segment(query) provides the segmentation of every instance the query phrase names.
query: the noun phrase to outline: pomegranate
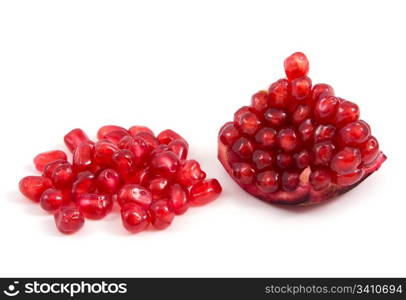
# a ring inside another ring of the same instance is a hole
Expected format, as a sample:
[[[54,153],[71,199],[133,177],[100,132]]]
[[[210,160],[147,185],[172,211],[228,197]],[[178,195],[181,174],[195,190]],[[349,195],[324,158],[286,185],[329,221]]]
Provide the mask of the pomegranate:
[[[307,57],[303,53],[297,52],[286,58],[284,65],[287,78],[281,79],[270,85],[268,91],[261,91],[253,95],[250,106],[244,106],[236,111],[232,122],[227,122],[220,130],[218,138],[218,158],[228,173],[244,190],[258,198],[271,203],[290,204],[316,204],[351,190],[379,168],[387,157],[380,151],[377,139],[371,135],[371,128],[365,121],[359,120],[360,114],[359,108],[355,103],[335,96],[333,88],[327,84],[313,84],[308,76],[309,64]],[[195,188],[191,193],[199,189]],[[193,199],[192,193],[189,199]]]
[[[202,205],[216,199],[221,192],[221,187],[216,179],[206,179],[206,174],[195,159],[187,159],[189,146],[185,139],[175,132],[169,129],[162,131],[157,137],[148,127],[136,125],[128,129],[115,125],[107,125],[100,128],[97,133],[98,141],[92,142],[82,129],[74,129],[64,137],[65,144],[72,153],[72,160],[68,161],[67,156],[64,152],[57,150],[41,153],[34,158],[34,164],[43,176],[28,176],[22,179],[19,185],[21,193],[34,202],[39,202],[44,211],[53,213],[58,230],[63,233],[74,233],[82,227],[85,219],[99,220],[111,213],[115,201],[120,208],[123,227],[132,233],[137,233],[150,227],[159,230],[164,229],[170,225],[176,215],[184,214],[190,206]],[[373,140],[366,149],[372,157],[373,149]]]

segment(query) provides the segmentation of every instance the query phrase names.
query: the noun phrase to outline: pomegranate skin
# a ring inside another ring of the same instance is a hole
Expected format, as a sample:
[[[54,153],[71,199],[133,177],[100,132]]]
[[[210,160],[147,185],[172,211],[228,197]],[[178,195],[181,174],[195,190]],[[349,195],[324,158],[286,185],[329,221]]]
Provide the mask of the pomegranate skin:
[[[61,233],[68,234],[72,234],[80,230],[83,226],[85,221],[84,218],[83,214],[76,208],[70,207],[65,207],[58,211],[54,216],[55,223],[57,228]]]
[[[34,164],[37,170],[41,172],[44,170],[45,165],[51,162],[58,160],[67,160],[67,156],[64,151],[58,150],[51,150],[53,151],[44,152],[37,155],[34,159]]]
[[[386,157],[379,148],[378,140],[371,135],[371,128],[364,120],[359,120],[360,110],[355,103],[335,96],[334,90],[329,84],[315,84],[312,88],[312,82],[308,76],[309,62],[303,53],[297,52],[287,58],[284,63],[287,79],[280,79],[270,85],[268,92],[268,102],[264,101],[266,94],[262,91],[255,93],[251,100],[251,106],[243,106],[234,112],[234,121],[226,123],[220,130],[218,138],[218,157],[227,172],[244,190],[258,198],[271,203],[308,205],[322,202],[346,192],[355,187],[380,168]],[[252,122],[260,119],[262,123]],[[246,121],[248,115],[250,122]]]
[[[27,198],[35,202],[39,202],[42,193],[53,185],[51,180],[48,178],[40,176],[28,176],[23,178],[22,178],[19,183],[19,189],[22,194]]]
[[[86,141],[89,141],[89,139],[85,132],[81,129],[77,128],[78,129],[74,129],[67,134],[65,135],[64,140],[65,144],[70,151],[73,152],[76,147],[82,143]]]

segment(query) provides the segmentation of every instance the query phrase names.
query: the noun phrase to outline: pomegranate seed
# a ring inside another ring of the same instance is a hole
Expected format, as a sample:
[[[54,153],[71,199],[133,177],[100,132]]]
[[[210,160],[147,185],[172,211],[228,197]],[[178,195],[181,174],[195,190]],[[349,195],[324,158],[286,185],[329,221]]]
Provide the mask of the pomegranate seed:
[[[61,188],[67,187],[71,185],[74,179],[75,175],[72,165],[70,163],[66,162],[67,163],[60,164],[54,168],[51,178],[53,182],[56,187]]]
[[[114,125],[105,125],[107,126],[103,126],[98,130],[97,134],[97,138],[100,140],[105,139],[106,135],[107,135],[112,132],[117,131],[127,132],[128,135],[128,131],[124,128],[120,126]]]
[[[179,183],[184,186],[189,186],[194,184],[205,179],[206,175],[201,169],[200,164],[195,160],[187,160],[185,161],[181,161],[177,172],[177,178],[176,178],[178,182]]]
[[[167,151],[169,152],[164,152],[156,155],[151,159],[150,164],[152,171],[159,175],[166,177],[171,178],[175,175],[179,164],[179,158],[172,152]]]
[[[103,140],[106,140],[116,145],[126,136],[129,136],[129,134],[127,130],[123,129],[119,129],[117,130],[111,131],[105,134],[103,138]]]
[[[157,138],[153,135],[147,132],[140,132],[134,136],[142,139],[145,143],[149,149],[151,151],[160,145],[159,144]]]
[[[134,155],[136,165],[140,165],[144,163],[152,149],[148,146],[144,139],[138,136],[134,137],[132,137],[129,151],[130,150]]]
[[[96,192],[97,187],[96,184],[96,179],[94,174],[88,171],[78,173],[77,177],[72,186],[72,193],[73,201],[76,202],[78,195],[88,193],[92,193]]]
[[[112,195],[116,193],[119,189],[121,185],[121,179],[119,175],[115,170],[111,169],[104,169],[97,177],[96,182],[98,191],[105,194]]]
[[[121,149],[116,151],[115,151],[112,156],[113,165],[114,167],[120,175],[125,176],[129,174],[134,171],[136,167],[134,154],[129,150],[125,149]]]
[[[94,151],[94,162],[100,166],[105,167],[110,167],[114,165],[113,163],[112,156],[118,149],[118,147],[112,143],[105,140],[100,140],[95,144]]]
[[[68,161],[59,159],[48,163],[44,166],[43,172],[43,176],[48,177],[46,178],[51,178],[52,176],[52,174],[55,168],[60,165],[63,164],[68,163],[66,162]]]
[[[189,200],[191,204],[198,205],[203,205],[212,201],[216,199],[220,194],[222,190],[222,189],[219,183],[216,179],[206,179],[208,180],[201,181],[191,186],[189,196],[190,196]]]
[[[45,165],[46,165],[51,162],[58,160],[67,160],[67,155],[62,151],[58,150],[54,150],[52,151],[44,152],[37,155],[34,159],[34,164],[37,170],[41,172],[44,170]]]
[[[151,223],[155,229],[160,230],[167,228],[172,222],[174,218],[174,213],[166,200],[159,200],[155,202],[154,202],[149,209],[149,212]]]
[[[169,180],[165,178],[161,177],[159,177],[151,180],[149,184],[149,189],[152,194],[152,196],[154,200],[159,199],[161,199],[165,197],[168,191],[169,185]]]
[[[141,206],[131,203],[133,204],[128,204],[124,206],[124,207],[121,211],[121,216],[123,225],[129,232],[133,233],[137,233],[143,231],[147,229],[150,222],[148,213],[146,209]]]
[[[59,231],[65,234],[71,234],[79,230],[83,227],[84,223],[84,217],[82,213],[76,208],[68,207],[67,207],[60,209],[54,216],[55,222],[57,227]]]
[[[285,59],[284,64],[284,68],[287,76],[289,80],[293,80],[293,79],[307,75],[309,71],[309,63],[307,58],[304,54],[300,52],[297,52]]]
[[[103,194],[93,194],[87,193],[89,194],[82,194],[78,195],[76,203],[78,208],[84,216],[89,219],[98,220],[103,218],[111,211],[113,204],[113,200],[112,202],[111,196]]]
[[[89,139],[85,132],[78,128],[76,129],[74,129],[64,136],[64,140],[65,144],[70,151],[73,152],[76,147],[82,143],[86,141],[89,141]]]
[[[140,133],[147,133],[153,136],[154,136],[154,132],[150,129],[148,127],[135,125],[135,126],[130,127],[129,130],[128,130],[131,135],[135,136]]]
[[[48,212],[54,212],[58,210],[62,205],[64,201],[63,200],[63,193],[59,190],[53,188],[49,188],[43,192],[40,198],[40,204],[43,209]]]
[[[250,164],[242,162],[237,162],[239,163],[234,163],[232,167],[233,169],[233,173],[234,177],[238,179],[242,184],[251,184],[255,175],[255,171],[253,167]]]
[[[169,150],[177,155],[177,157],[181,160],[182,160],[186,159],[188,152],[188,144],[183,140],[173,140],[175,141],[171,141],[168,145]]]
[[[171,141],[179,139],[182,140],[187,143],[185,139],[181,136],[175,132],[169,129],[162,131],[157,137],[159,144],[169,144]]]
[[[360,114],[359,107],[354,103],[335,96],[334,90],[329,84],[316,84],[312,87],[312,80],[308,77],[309,63],[304,53],[297,52],[286,58],[284,65],[287,79],[281,79],[271,84],[268,91],[259,91],[251,97],[251,106],[243,106],[234,113],[233,122],[228,122],[220,129],[218,141],[218,156],[225,169],[240,186],[249,193],[261,199],[272,203],[295,204],[301,203],[310,204],[319,203],[327,199],[346,192],[379,168],[386,158],[380,150],[376,138],[371,136],[371,129],[367,123],[359,119]]]
[[[93,143],[85,142],[77,146],[73,153],[73,167],[76,172],[80,172],[82,171],[91,169],[93,166],[94,147]]]
[[[143,187],[139,185],[135,184],[126,184],[118,191],[117,196],[117,200],[120,206],[124,207],[125,204],[130,203],[134,203],[142,206],[146,208],[147,208],[151,205],[152,201],[152,196],[150,191]]]
[[[171,207],[176,215],[180,215],[185,213],[189,207],[188,198],[186,191],[178,184],[173,184],[175,185],[170,186],[168,194],[168,201]]]
[[[331,162],[331,169],[338,173],[339,174],[346,174],[354,172],[361,162],[361,155],[360,150],[356,148],[346,147],[345,148],[337,153],[334,157]]]
[[[265,91],[260,91],[253,95],[251,99],[251,105],[256,112],[259,113],[263,112],[267,109],[268,105],[268,101],[269,101],[268,97],[269,97],[267,92]]]
[[[22,178],[19,183],[19,189],[22,194],[29,199],[35,202],[38,202],[43,192],[49,188],[52,187],[52,182],[50,179],[40,176],[29,176]]]

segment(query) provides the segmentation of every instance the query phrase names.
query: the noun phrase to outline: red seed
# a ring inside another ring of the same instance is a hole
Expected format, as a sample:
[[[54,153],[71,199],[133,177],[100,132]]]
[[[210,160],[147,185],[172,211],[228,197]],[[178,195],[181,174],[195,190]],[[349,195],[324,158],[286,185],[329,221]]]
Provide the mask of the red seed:
[[[379,153],[379,144],[376,138],[371,136],[372,137],[369,137],[367,141],[363,143],[360,147],[362,158],[362,160],[363,164],[367,165],[373,162],[377,157]]]
[[[56,150],[51,150],[53,151],[44,152],[37,155],[34,159],[34,164],[37,170],[41,172],[44,170],[45,165],[51,162],[58,160],[67,160],[67,156],[64,151]]]
[[[255,171],[253,167],[250,164],[242,162],[237,162],[239,163],[234,163],[232,166],[233,175],[243,184],[251,184],[253,181],[255,175]]]
[[[322,169],[318,169],[316,170],[311,172],[309,179],[310,184],[312,185],[313,189],[317,191],[322,190],[326,188],[331,184],[332,180],[331,172],[327,170]]]
[[[53,188],[49,188],[43,192],[40,198],[40,204],[43,209],[48,212],[54,212],[58,210],[62,205],[64,201],[63,193],[59,190]]]
[[[335,118],[335,124],[340,127],[352,122],[358,120],[360,113],[358,105],[349,101],[343,100],[339,103],[337,110],[337,112]]]
[[[266,168],[270,167],[274,164],[275,158],[272,154],[272,153],[266,151],[260,150],[255,150],[252,157],[252,160],[255,165],[256,169],[260,170]]]
[[[57,227],[59,231],[65,234],[71,234],[78,231],[79,230],[83,227],[84,223],[84,217],[82,213],[76,208],[70,207],[65,207],[60,210],[54,215],[54,219]]]
[[[312,155],[312,160],[315,165],[322,166],[328,166],[333,157],[335,153],[335,145],[330,142],[320,142],[322,143],[318,143],[313,146]]]
[[[289,80],[293,80],[293,79],[307,75],[309,71],[309,62],[306,56],[301,52],[297,52],[285,59],[284,64],[284,68],[287,76]]]
[[[272,193],[277,191],[279,187],[279,174],[276,172],[271,170],[269,171],[265,171],[257,174],[256,179],[256,185],[259,190],[264,193]]]
[[[308,167],[310,162],[310,155],[308,151],[306,150],[302,150],[301,152],[295,153],[293,157],[297,168],[302,169],[304,169]]]
[[[345,145],[356,146],[365,142],[366,142],[370,135],[370,127],[365,121],[359,120],[348,124],[344,127],[340,129],[339,134],[340,141]]]
[[[289,82],[285,79],[280,79],[271,85],[268,92],[269,94],[269,105],[270,107],[279,108],[285,108],[288,106],[289,102]]]
[[[129,135],[128,131],[124,129],[119,129],[108,132],[104,135],[103,140],[106,140],[116,145],[121,141],[124,137]]]
[[[324,124],[327,123],[332,123],[334,120],[339,102],[339,98],[332,96],[327,96],[329,97],[324,97],[319,99],[315,106],[314,112],[316,120]]]
[[[278,144],[279,146],[283,151],[290,152],[294,150],[298,147],[299,143],[299,139],[296,133],[293,129],[289,128],[284,128],[279,131],[277,137]]]
[[[316,129],[314,133],[314,141],[316,142],[327,141],[331,140],[330,141],[334,138],[336,132],[336,128],[332,125],[319,125]]]
[[[154,200],[161,199],[167,196],[168,191],[169,187],[170,184],[168,179],[162,177],[159,177],[152,179],[149,184],[149,189],[152,194],[152,196]]]
[[[311,108],[307,105],[298,105],[293,112],[291,118],[292,122],[297,125],[301,123],[311,115]]]
[[[112,210],[113,202],[110,195],[100,194],[88,194],[80,194],[77,198],[76,202],[77,206],[84,216],[89,219],[98,220],[103,218]]]
[[[128,134],[128,131],[124,128],[120,126],[114,125],[105,125],[100,128],[97,133],[97,138],[100,140],[104,139],[109,133],[116,131],[127,132]]]
[[[159,200],[155,202],[154,202],[149,209],[149,212],[151,223],[155,229],[160,230],[167,228],[172,222],[175,216],[173,211],[167,201],[163,200]]]
[[[292,170],[294,171],[284,171],[282,175],[282,186],[284,190],[289,192],[294,190],[299,186],[300,180],[300,176],[299,172]]]
[[[173,210],[176,215],[180,215],[185,213],[189,207],[188,198],[186,191],[178,184],[173,184],[175,185],[170,186],[168,194],[168,201]]]
[[[232,122],[229,122],[224,125],[220,131],[219,137],[223,144],[227,145],[231,145],[232,144],[238,139],[239,135],[240,135],[238,130],[234,125]]]
[[[113,195],[114,194],[118,191],[121,186],[121,179],[119,175],[115,170],[111,169],[104,169],[97,177],[96,182],[97,188],[99,192],[109,195]]]
[[[285,153],[278,153],[276,157],[276,162],[278,167],[282,169],[288,169],[292,167],[294,162],[293,156],[289,154]]]
[[[43,172],[43,176],[48,177],[46,178],[51,178],[52,176],[52,174],[55,168],[61,164],[68,163],[66,162],[68,161],[59,159],[60,160],[57,160],[50,162],[44,166]]]
[[[64,140],[65,144],[70,151],[73,152],[76,147],[82,143],[86,141],[89,141],[89,139],[85,132],[82,130],[78,128],[76,129],[74,129],[64,136]]]
[[[22,178],[19,183],[19,189],[22,194],[29,199],[35,202],[38,202],[43,192],[49,188],[52,187],[52,182],[50,179],[40,176],[29,176]]]
[[[129,232],[133,233],[137,233],[143,231],[147,229],[150,222],[148,213],[146,209],[136,204],[132,203],[133,204],[128,204],[124,206],[121,211],[121,217],[123,225]]]
[[[293,80],[292,79],[291,86],[291,93],[292,97],[298,101],[302,101],[310,97],[312,89],[312,82],[310,78],[306,76],[302,77],[300,77]]]
[[[72,186],[72,198],[75,203],[77,199],[77,197],[81,194],[89,193],[93,193],[97,191],[96,180],[95,175],[89,171],[85,171],[78,174]]]
[[[354,173],[345,174],[339,175],[341,174],[337,174],[336,179],[336,183],[343,186],[347,186],[352,185],[358,182],[364,175],[364,169],[358,169],[353,172]]]
[[[150,129],[148,127],[136,125],[131,127],[130,126],[129,130],[128,130],[131,135],[135,136],[140,133],[147,133],[153,136],[154,136],[154,132]]]
[[[172,152],[167,151],[169,152],[166,152],[160,153],[152,157],[150,164],[151,170],[157,174],[166,177],[171,178],[175,175],[178,168],[179,162],[179,158]]]
[[[185,161],[181,161],[178,169],[176,178],[177,182],[184,186],[189,186],[194,184],[205,179],[206,175],[201,169],[200,164],[195,160],[187,160]]]
[[[267,109],[268,105],[269,97],[267,92],[265,91],[260,91],[258,92],[252,96],[251,101],[251,105],[255,112],[259,113],[263,112]]]
[[[190,196],[189,200],[191,204],[198,205],[203,205],[212,201],[216,199],[220,194],[222,190],[222,189],[219,183],[216,179],[210,179],[202,181],[201,181],[193,185],[190,189]]]
[[[320,83],[322,84],[317,84],[313,86],[311,95],[312,101],[312,103],[315,103],[319,101],[319,99],[324,98],[322,97],[334,96],[334,90],[330,85]]]
[[[261,145],[263,147],[268,149],[274,147],[276,144],[276,140],[277,132],[275,129],[266,127],[261,129],[257,132],[257,133],[255,137],[255,141]]]
[[[85,142],[77,146],[73,153],[73,167],[76,172],[79,172],[92,169],[93,165],[94,149],[94,143]]]
[[[360,150],[356,148],[346,147],[345,148],[337,153],[334,157],[331,162],[331,169],[338,173],[339,174],[348,174],[353,172],[357,169],[361,162],[361,155]]]
[[[287,116],[286,112],[280,109],[270,108],[265,112],[264,116],[266,121],[269,126],[274,127],[280,127],[285,125],[287,121]]]
[[[95,144],[94,151],[94,162],[100,166],[103,167],[110,167],[114,166],[112,158],[113,153],[117,151],[118,147],[112,143],[104,140],[100,140]]]
[[[171,141],[179,139],[183,140],[187,143],[185,139],[181,136],[172,130],[168,129],[163,131],[157,136],[157,137],[159,144],[169,144]]]
[[[66,162],[67,163],[60,164],[54,168],[51,178],[56,188],[65,188],[69,186],[71,186],[72,182],[74,181],[75,175],[72,165],[70,163]]]
[[[120,206],[124,207],[125,204],[130,203],[134,203],[142,206],[146,208],[147,208],[151,205],[152,201],[152,196],[150,191],[143,187],[139,185],[135,184],[126,184],[118,191],[117,196],[117,200]]]
[[[242,158],[247,158],[251,156],[254,150],[254,147],[251,141],[244,137],[241,137],[233,144],[232,149],[236,154]]]
[[[115,151],[112,156],[113,166],[116,171],[122,176],[126,176],[134,171],[136,167],[134,154],[129,150],[125,149],[122,149]]]
[[[169,150],[177,155],[180,160],[182,160],[186,159],[188,152],[188,144],[183,140],[181,140],[177,139],[179,140],[174,140],[169,143],[168,146]]]
[[[237,124],[239,129],[245,134],[250,135],[254,135],[259,129],[261,125],[261,121],[260,121],[255,113],[250,112],[246,112],[240,116]]]

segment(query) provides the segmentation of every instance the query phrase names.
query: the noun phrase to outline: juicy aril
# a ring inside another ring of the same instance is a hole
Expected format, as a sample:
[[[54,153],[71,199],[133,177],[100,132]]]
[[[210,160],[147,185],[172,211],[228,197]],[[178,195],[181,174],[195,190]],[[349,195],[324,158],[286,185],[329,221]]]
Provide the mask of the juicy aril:
[[[377,139],[372,135],[370,126],[364,121],[359,119],[360,114],[359,107],[354,103],[336,96],[332,87],[326,84],[317,84],[312,86],[312,81],[307,75],[309,68],[309,62],[303,53],[297,52],[288,57],[284,63],[287,78],[279,80],[270,85],[268,91],[260,91],[252,96],[251,105],[242,107],[235,112],[233,121],[225,124],[219,132],[218,157],[228,173],[247,192],[267,202],[286,204],[314,204],[346,192],[355,187],[380,167],[387,157],[380,151]]]

